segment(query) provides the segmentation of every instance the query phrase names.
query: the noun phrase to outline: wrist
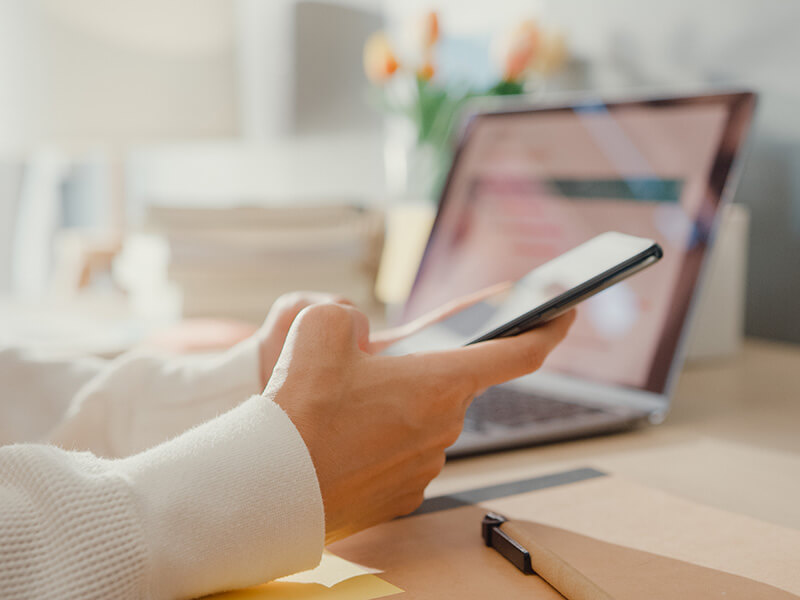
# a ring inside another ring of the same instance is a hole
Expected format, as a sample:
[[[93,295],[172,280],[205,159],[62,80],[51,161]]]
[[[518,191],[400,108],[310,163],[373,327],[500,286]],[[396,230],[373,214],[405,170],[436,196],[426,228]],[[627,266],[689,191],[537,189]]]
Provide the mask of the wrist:
[[[281,352],[294,316],[280,311],[278,313],[269,317],[257,335],[258,343],[259,375],[262,393],[268,383]]]

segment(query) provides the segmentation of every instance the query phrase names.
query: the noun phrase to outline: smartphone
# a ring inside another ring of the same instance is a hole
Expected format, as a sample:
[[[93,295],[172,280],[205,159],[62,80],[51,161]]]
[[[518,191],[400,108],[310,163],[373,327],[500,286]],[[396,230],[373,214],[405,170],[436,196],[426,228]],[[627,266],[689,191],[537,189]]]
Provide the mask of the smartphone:
[[[556,295],[528,311],[470,341],[467,345],[493,339],[518,335],[557,317],[585,300],[657,262],[663,255],[662,247],[652,240],[614,232],[606,232],[576,247],[532,271],[517,283],[516,288],[521,288],[522,295],[529,291],[533,294],[540,290],[549,290]],[[555,290],[565,288],[567,283],[572,286],[559,293]]]
[[[663,257],[662,248],[653,240],[615,232],[605,232],[530,271],[500,296],[487,299],[418,332],[390,347],[387,353],[394,354],[447,349],[520,334],[555,318],[578,304],[654,264]]]

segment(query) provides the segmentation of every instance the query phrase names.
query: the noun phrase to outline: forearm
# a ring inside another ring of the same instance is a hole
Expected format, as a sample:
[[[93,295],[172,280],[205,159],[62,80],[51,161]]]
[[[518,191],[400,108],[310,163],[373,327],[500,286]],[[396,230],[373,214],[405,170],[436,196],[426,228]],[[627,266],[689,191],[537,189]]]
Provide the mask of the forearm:
[[[21,445],[0,448],[0,572],[0,598],[57,597],[184,598],[255,584],[314,566],[320,558],[324,535],[324,516],[315,471],[301,437],[282,410],[261,396],[253,398],[226,414],[146,452],[120,460],[104,460],[87,453],[68,452],[49,446]]]

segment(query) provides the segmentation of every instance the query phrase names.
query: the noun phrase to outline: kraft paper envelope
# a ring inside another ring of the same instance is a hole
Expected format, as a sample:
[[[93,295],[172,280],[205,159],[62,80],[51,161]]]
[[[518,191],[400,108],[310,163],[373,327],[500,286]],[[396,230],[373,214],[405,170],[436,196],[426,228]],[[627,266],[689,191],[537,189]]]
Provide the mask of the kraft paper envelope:
[[[481,543],[480,520],[489,509],[513,519],[502,528],[526,538],[532,546],[540,540],[539,548],[533,548],[533,563],[573,600],[627,598],[740,598],[789,599],[800,591],[800,532],[699,505],[612,477],[601,477],[591,480],[482,502],[480,506],[466,506],[390,522],[334,544],[331,548],[338,556],[384,570],[382,577],[416,598],[564,598],[540,576],[525,576],[497,552]],[[547,551],[560,559],[547,567]]]
[[[512,520],[523,519],[563,529],[613,544],[659,555],[756,580],[798,595],[800,591],[800,531],[783,527],[745,516],[699,504],[613,476],[605,476],[581,482],[488,501],[483,504]]]
[[[604,542],[560,529],[526,521],[508,521],[501,526],[504,531],[529,551],[533,569],[553,587],[570,600],[715,600],[797,600],[798,596],[757,581],[689,563]]]

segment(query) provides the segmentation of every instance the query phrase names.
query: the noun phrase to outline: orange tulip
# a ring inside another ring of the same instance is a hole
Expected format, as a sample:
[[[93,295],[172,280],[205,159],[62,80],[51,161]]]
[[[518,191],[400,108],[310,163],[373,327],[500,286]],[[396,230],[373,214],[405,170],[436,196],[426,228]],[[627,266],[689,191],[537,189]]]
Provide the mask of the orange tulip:
[[[423,17],[422,26],[422,33],[421,38],[423,49],[428,50],[434,46],[438,42],[440,33],[438,15],[436,11],[431,11]]]
[[[399,64],[386,34],[382,32],[378,32],[371,35],[365,44],[363,58],[365,72],[369,80],[376,84],[382,84],[389,80],[399,67]]]
[[[430,61],[426,61],[421,68],[417,71],[417,75],[419,79],[426,81],[431,80],[435,74],[435,69],[433,65]]]
[[[507,81],[518,81],[524,78],[531,69],[540,46],[540,32],[536,23],[531,20],[527,20],[514,29],[503,44],[502,59],[503,79]]]

